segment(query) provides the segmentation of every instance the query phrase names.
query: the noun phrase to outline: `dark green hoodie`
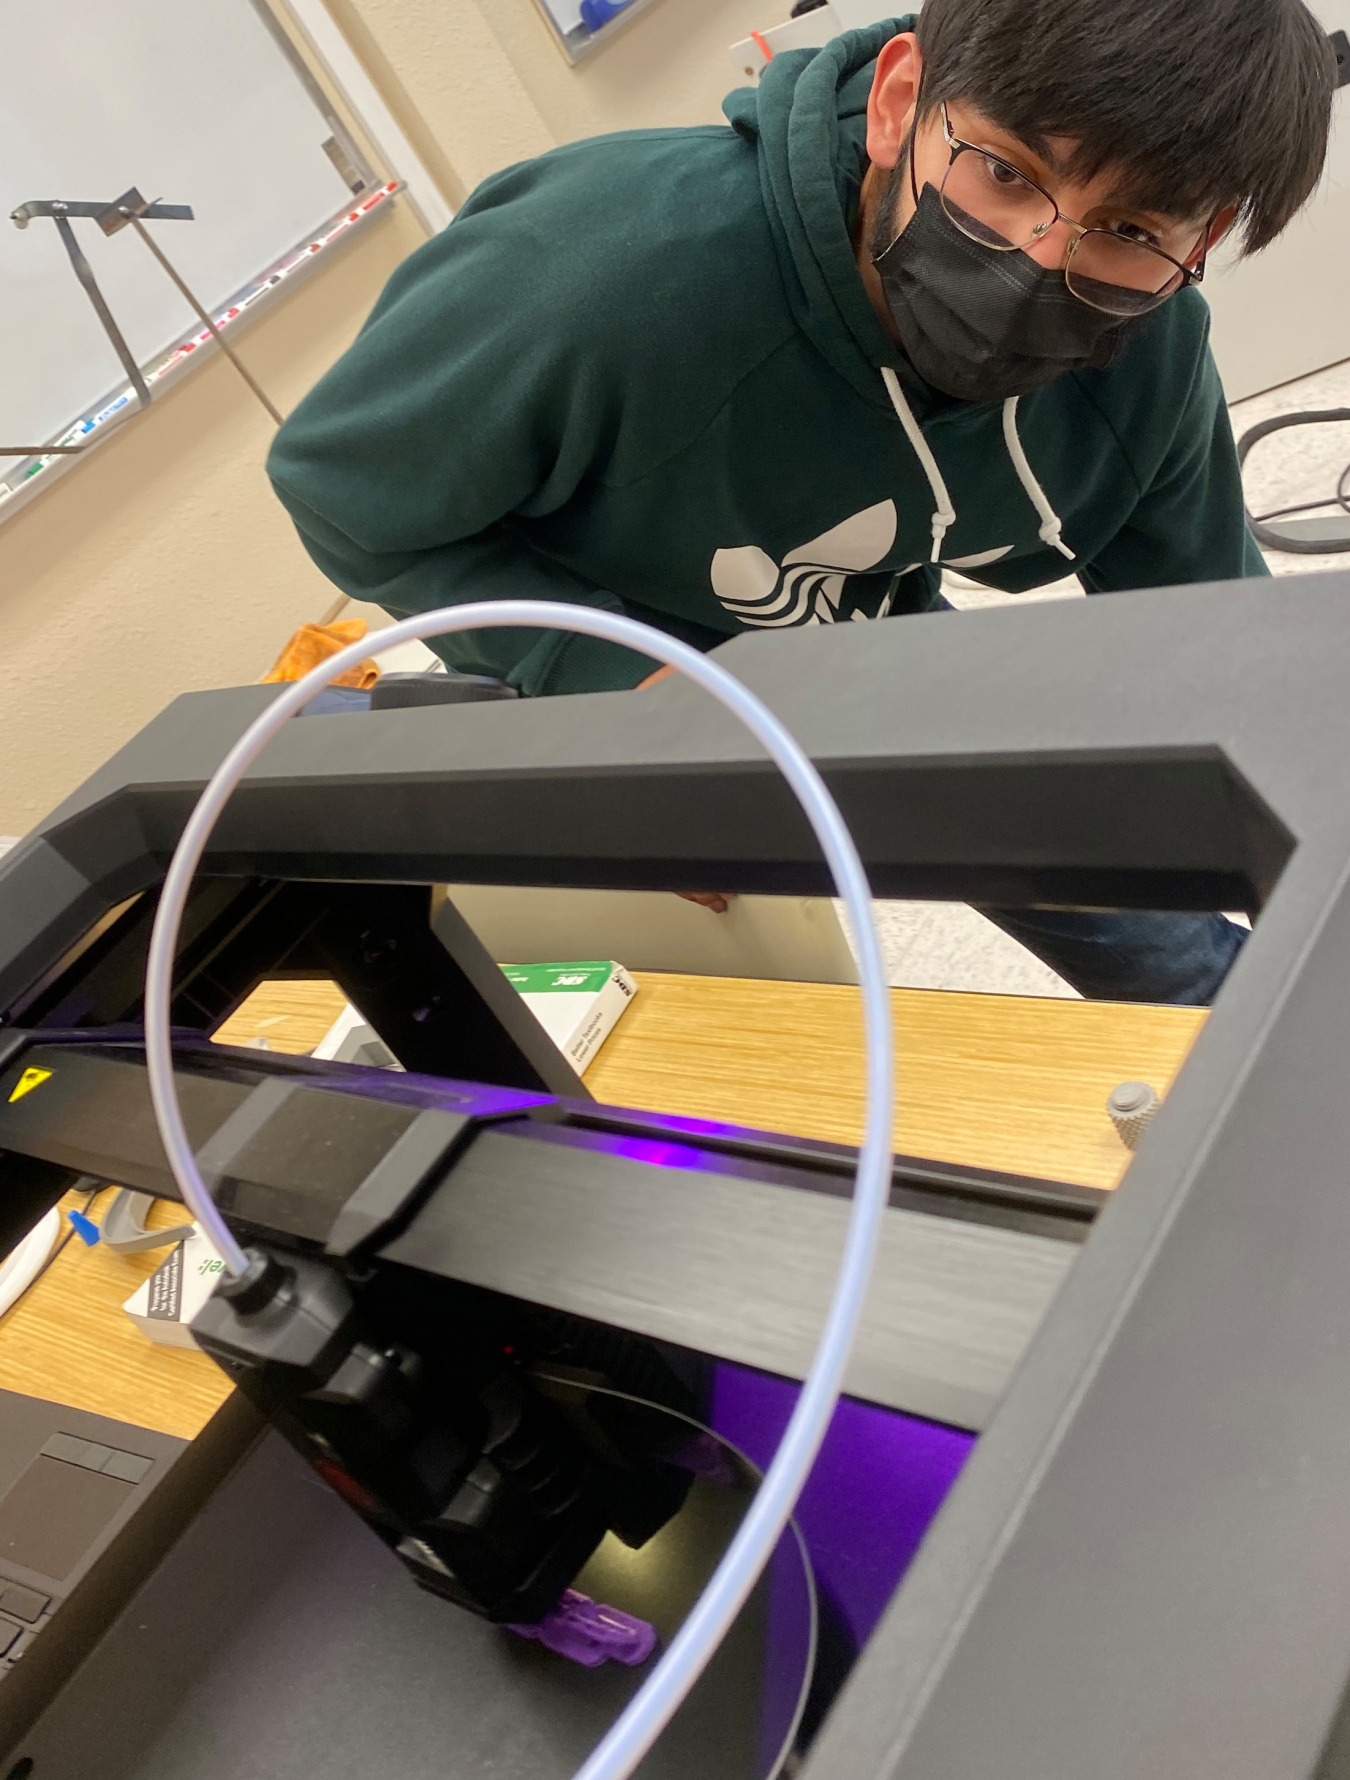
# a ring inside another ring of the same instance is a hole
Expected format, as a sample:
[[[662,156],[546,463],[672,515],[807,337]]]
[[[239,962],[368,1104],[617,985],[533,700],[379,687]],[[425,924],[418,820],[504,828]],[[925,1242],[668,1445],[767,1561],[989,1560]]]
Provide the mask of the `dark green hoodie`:
[[[1006,407],[950,401],[919,382],[873,312],[849,240],[865,162],[865,110],[876,54],[904,19],[773,59],[758,87],[727,99],[729,126],[637,132],[573,144],[488,179],[445,231],[399,267],[357,341],[280,429],[268,468],[315,561],[339,587],[398,616],[486,596],[547,597],[623,610],[707,648],[746,628],[867,619],[926,609],[938,600],[932,537],[940,531],[940,559],[995,587],[1023,592],[1075,570],[1090,593],[1264,573],[1244,520],[1240,482],[1219,380],[1207,347],[1208,308],[1187,289],[1140,322],[1110,369],[1075,372]],[[652,664],[615,646],[562,635],[500,631],[444,640],[443,656],[462,670],[505,674],[528,694],[632,686]],[[927,471],[899,416],[902,394],[928,445]]]

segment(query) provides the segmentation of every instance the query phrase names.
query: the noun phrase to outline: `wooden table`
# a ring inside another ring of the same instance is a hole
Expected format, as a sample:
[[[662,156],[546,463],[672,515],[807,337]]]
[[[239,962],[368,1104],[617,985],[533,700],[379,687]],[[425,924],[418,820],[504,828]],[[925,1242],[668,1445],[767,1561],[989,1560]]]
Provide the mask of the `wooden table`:
[[[1128,1159],[1103,1109],[1107,1094],[1122,1079],[1144,1079],[1164,1094],[1205,1017],[1200,1010],[984,995],[895,990],[899,1104],[896,1145],[907,1153],[1108,1187],[1115,1185]],[[862,1041],[857,991],[841,987],[639,974],[639,994],[585,1076],[588,1088],[600,1101],[836,1140],[855,1141],[862,1120]],[[229,1392],[222,1374],[202,1354],[152,1345],[121,1311],[121,1304],[164,1255],[119,1256],[76,1240],[0,1325],[0,1386],[191,1438]],[[279,1052],[312,1050],[343,1006],[330,983],[265,984],[216,1036],[235,1045],[260,1034]],[[182,1208],[160,1204],[151,1223],[179,1222]]]

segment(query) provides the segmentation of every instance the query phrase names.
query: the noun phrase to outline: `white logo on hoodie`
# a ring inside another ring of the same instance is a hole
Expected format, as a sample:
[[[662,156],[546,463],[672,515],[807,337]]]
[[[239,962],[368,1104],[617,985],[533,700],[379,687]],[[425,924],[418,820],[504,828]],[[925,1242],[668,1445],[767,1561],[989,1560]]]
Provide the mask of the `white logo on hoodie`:
[[[771,628],[836,622],[848,576],[874,570],[892,548],[898,523],[894,503],[887,499],[857,513],[804,544],[788,551],[778,565],[760,547],[751,545],[716,550],[709,572],[714,593],[726,610],[746,626]],[[994,562],[1011,552],[1012,545],[1002,545],[970,555],[944,560],[952,568],[973,568]],[[876,616],[886,617],[895,588],[885,595]],[[921,566],[912,562],[893,571],[896,580]],[[865,622],[870,615],[856,608],[848,616]]]
[[[872,570],[886,557],[895,540],[897,517],[894,503],[888,499],[857,513],[808,542],[787,552],[780,566],[755,544],[716,550],[710,571],[713,590],[728,612],[746,626],[783,627],[836,622],[847,576]]]

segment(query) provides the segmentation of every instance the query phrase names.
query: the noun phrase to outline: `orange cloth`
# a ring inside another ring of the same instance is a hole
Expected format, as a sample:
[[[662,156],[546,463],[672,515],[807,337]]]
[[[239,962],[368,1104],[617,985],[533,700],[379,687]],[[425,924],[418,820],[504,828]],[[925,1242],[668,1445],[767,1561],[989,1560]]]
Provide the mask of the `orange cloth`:
[[[317,665],[366,635],[367,626],[364,620],[339,620],[326,625],[306,624],[294,633],[261,683],[297,681]],[[339,675],[332,684],[342,687],[366,689],[374,685],[381,672],[374,660],[366,659]]]

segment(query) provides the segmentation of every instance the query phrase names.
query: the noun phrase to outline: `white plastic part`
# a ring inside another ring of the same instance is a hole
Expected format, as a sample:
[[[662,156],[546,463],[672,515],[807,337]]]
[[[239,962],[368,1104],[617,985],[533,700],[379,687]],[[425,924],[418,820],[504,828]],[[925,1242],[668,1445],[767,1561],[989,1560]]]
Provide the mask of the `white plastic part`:
[[[0,1318],[4,1315],[29,1288],[46,1263],[60,1235],[61,1221],[59,1210],[53,1207],[24,1237],[0,1265]]]
[[[235,743],[205,788],[179,840],[161,895],[150,945],[146,991],[146,1053],[152,1099],[166,1156],[185,1202],[231,1273],[244,1272],[247,1259],[209,1195],[189,1144],[176,1095],[170,1039],[171,988],[180,921],[198,864],[220,811],[243,776],[282,725],[348,667],[406,641],[487,627],[574,631],[632,649],[680,670],[742,721],[780,768],[812,826],[851,921],[857,947],[867,1049],[865,1126],[843,1254],[821,1338],[787,1429],[761,1488],[709,1583],[648,1678],[579,1771],[576,1780],[627,1780],[667,1724],[734,1622],[785,1528],[829,1425],[863,1309],[865,1293],[888,1202],[893,1160],[894,1063],[890,999],[866,874],[842,817],[810,759],[773,713],[728,671],[687,644],[620,615],[540,600],[485,601],[414,616],[346,648],[285,688]]]
[[[1118,1135],[1127,1148],[1134,1150],[1162,1104],[1156,1090],[1147,1082],[1127,1081],[1116,1085],[1107,1101],[1107,1110]]]

